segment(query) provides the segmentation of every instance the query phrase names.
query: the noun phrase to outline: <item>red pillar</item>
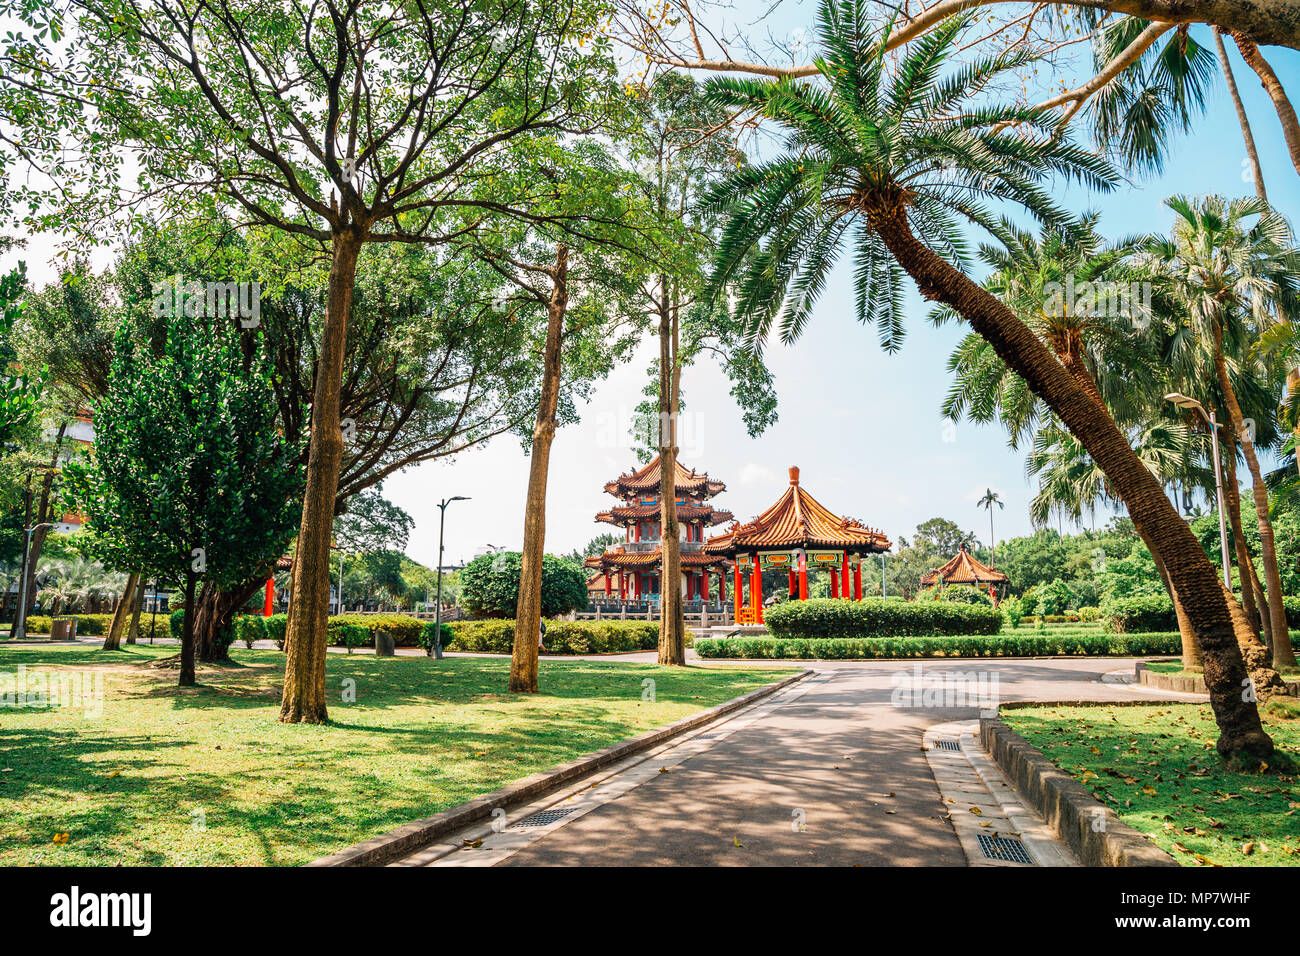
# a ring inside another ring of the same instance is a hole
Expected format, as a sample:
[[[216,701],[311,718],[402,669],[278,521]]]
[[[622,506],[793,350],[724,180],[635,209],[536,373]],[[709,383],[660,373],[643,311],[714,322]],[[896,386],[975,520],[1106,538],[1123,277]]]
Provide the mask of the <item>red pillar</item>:
[[[701,571],[701,584],[702,592],[701,596],[703,600],[707,602],[709,599],[709,572],[706,568]]]
[[[611,596],[612,586],[610,576],[607,571],[605,574],[605,595],[607,599]]]
[[[792,567],[789,572],[788,592],[790,599],[795,599],[797,592],[797,588],[795,572]]]
[[[807,567],[806,554],[801,549],[798,559],[799,591],[799,600],[807,600],[808,596],[807,579]]]
[[[847,550],[842,555],[841,584],[841,595],[844,599],[848,599],[850,595],[849,572],[849,562]]]
[[[751,606],[755,619],[759,623],[763,622],[761,569],[758,556],[754,554],[753,561],[753,570],[751,580]]]
[[[838,572],[834,570],[830,570],[830,582],[831,598],[839,598],[838,580],[839,580]]]
[[[853,571],[854,601],[862,601],[861,561],[861,559],[854,564]]]
[[[264,617],[270,617],[273,613],[274,589],[274,579],[272,575],[266,582],[264,609]]]
[[[743,578],[740,564],[738,561],[733,565],[734,583],[734,607],[735,619],[739,621],[743,605]]]
[[[624,570],[619,570],[619,584],[620,600],[625,602],[627,597],[626,576]]]

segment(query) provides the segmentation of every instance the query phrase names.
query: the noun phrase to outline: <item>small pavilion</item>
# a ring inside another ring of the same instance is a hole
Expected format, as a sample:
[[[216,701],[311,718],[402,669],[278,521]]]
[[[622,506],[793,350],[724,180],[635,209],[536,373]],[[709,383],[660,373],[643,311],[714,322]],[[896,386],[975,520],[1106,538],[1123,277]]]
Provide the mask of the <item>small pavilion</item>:
[[[989,596],[995,607],[1000,602],[1010,584],[1008,577],[1003,573],[985,565],[969,553],[964,543],[960,545],[958,553],[941,567],[933,569],[921,578],[920,583],[922,587],[954,585],[972,586],[978,590],[987,586]]]
[[[800,486],[798,466],[789,468],[790,485],[776,503],[748,524],[733,524],[728,531],[705,542],[703,550],[708,555],[733,559],[736,623],[763,623],[762,570],[788,570],[790,599],[808,599],[807,573],[809,565],[830,571],[833,598],[862,600],[861,561],[864,555],[888,551],[893,546],[883,532],[869,528],[855,520],[834,514]],[[750,584],[747,606],[741,595],[746,575]]]

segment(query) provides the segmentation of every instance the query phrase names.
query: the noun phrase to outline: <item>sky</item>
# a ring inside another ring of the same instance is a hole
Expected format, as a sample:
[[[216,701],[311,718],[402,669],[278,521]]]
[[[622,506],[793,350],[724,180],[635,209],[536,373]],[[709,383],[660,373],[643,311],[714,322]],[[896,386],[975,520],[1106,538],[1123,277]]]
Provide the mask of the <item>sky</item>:
[[[929,517],[944,516],[988,542],[989,515],[975,504],[987,487],[999,493],[1006,507],[993,514],[996,539],[1032,532],[1027,509],[1035,488],[1024,474],[1024,453],[1010,451],[1000,427],[945,422],[939,409],[950,382],[945,362],[965,327],[931,328],[926,318],[928,308],[913,291],[907,299],[908,337],[900,353],[882,352],[874,329],[861,327],[852,317],[851,273],[843,266],[834,273],[805,333],[793,348],[772,344],[767,353],[779,401],[779,421],[757,440],[747,437],[723,373],[709,361],[684,372],[681,462],[728,484],[716,505],[747,521],[772,504],[788,483],[787,468],[800,466],[802,487],[832,510],[882,530],[895,542]],[[439,498],[469,496],[446,509],[445,564],[458,564],[490,548],[520,548],[529,461],[515,438],[501,437],[454,459],[422,464],[386,481],[383,493],[415,518],[406,552],[430,567],[438,561]],[[614,501],[603,492],[603,483],[638,466],[627,429],[657,345],[648,339],[633,362],[616,370],[594,393],[579,422],[559,430],[552,449],[546,520],[547,551],[564,554],[613,529],[593,519]],[[1105,196],[1061,188],[1059,197],[1070,209],[1098,209],[1104,235],[1168,230],[1173,216],[1161,203],[1172,193],[1251,195],[1240,128],[1221,80],[1195,133],[1179,137],[1164,174],[1133,183]],[[1251,120],[1271,201],[1294,223],[1300,223],[1300,176],[1290,161],[1274,109],[1256,78],[1229,45],[1237,80]],[[34,236],[22,255],[37,286],[53,279],[52,239]],[[1266,47],[1265,52],[1288,90],[1300,91],[1300,52]],[[780,37],[800,28],[810,5],[784,7],[770,21],[750,27]],[[1210,44],[1209,31],[1195,27],[1197,37]]]

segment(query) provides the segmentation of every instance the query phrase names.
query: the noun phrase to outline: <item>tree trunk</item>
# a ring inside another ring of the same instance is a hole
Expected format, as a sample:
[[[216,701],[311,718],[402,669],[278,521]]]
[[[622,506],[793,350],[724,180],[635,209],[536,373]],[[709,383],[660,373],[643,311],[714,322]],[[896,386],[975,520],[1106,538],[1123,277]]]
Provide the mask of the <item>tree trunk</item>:
[[[544,356],[542,389],[533,436],[524,529],[520,580],[509,686],[511,692],[535,694],[538,690],[538,648],[540,635],[542,574],[545,542],[545,515],[550,452],[556,429],[556,415],[561,380],[562,336],[568,301],[568,247],[560,243],[551,273],[552,288],[547,307],[548,322]]]
[[[1295,667],[1296,661],[1289,639],[1273,530],[1270,519],[1267,493],[1252,438],[1243,427],[1242,413],[1229,377],[1221,345],[1221,326],[1216,322],[1215,360],[1216,372],[1230,418],[1232,429],[1238,437],[1252,477],[1252,488],[1261,547],[1261,557],[1264,567],[1274,665],[1278,668]]]
[[[102,648],[104,650],[119,650],[131,613],[134,595],[141,577],[140,572],[130,572],[128,576],[121,599],[118,603]]]
[[[926,299],[944,302],[965,318],[999,355],[1059,417],[1094,459],[1127,507],[1135,526],[1155,544],[1177,593],[1182,597],[1202,654],[1205,678],[1220,734],[1217,746],[1221,756],[1266,759],[1274,750],[1273,742],[1263,729],[1253,696],[1242,693],[1249,679],[1218,575],[1191,531],[1168,500],[1161,485],[1138,458],[1110,416],[1095,403],[1032,332],[1005,305],[914,237],[907,222],[905,196],[896,196],[864,208],[868,221]]]
[[[195,663],[194,630],[195,615],[194,608],[196,595],[197,573],[188,567],[185,573],[185,599],[186,605],[184,613],[181,642],[179,686],[193,686],[196,682]]]
[[[685,666],[685,631],[681,585],[681,562],[680,533],[676,505],[675,479],[677,456],[677,425],[679,408],[680,370],[678,351],[680,329],[677,303],[671,299],[668,276],[661,276],[661,294],[659,304],[660,375],[660,431],[661,497],[660,631],[658,647],[658,664]]]
[[[1280,121],[1290,156],[1298,172],[1300,172],[1300,121],[1278,77],[1252,40],[1237,31],[1230,31],[1244,60],[1258,75],[1262,85],[1272,101]]]
[[[1163,561],[1158,552],[1151,547],[1151,542],[1143,538],[1151,554],[1158,573],[1173,605],[1180,635],[1183,670],[1200,672],[1202,668],[1200,652],[1196,642],[1195,633],[1185,609],[1169,577]]]
[[[65,439],[67,424],[66,420],[60,423],[51,456],[41,484],[41,490],[34,524],[40,525],[49,521],[51,509],[53,503],[52,488],[59,456]],[[34,604],[38,589],[35,572],[49,531],[49,527],[37,527],[33,532],[27,554],[24,559],[27,565],[27,584],[26,607],[30,607]],[[14,620],[11,624],[10,635],[11,640],[15,637],[19,617],[16,606]],[[23,600],[23,595],[15,595],[19,601]]]
[[[142,609],[143,597],[146,585],[146,577],[140,573],[136,590],[133,597],[130,623],[127,634],[126,643],[131,646],[137,643],[139,631],[139,621]]]
[[[1258,580],[1245,539],[1240,509],[1240,498],[1236,467],[1236,439],[1226,431],[1220,441],[1224,475],[1224,490],[1225,508],[1232,535],[1233,546],[1242,594],[1242,602],[1246,619],[1257,642],[1263,633],[1266,641],[1272,641],[1268,636],[1271,624],[1267,614],[1267,605],[1262,586]]]
[[[286,722],[325,723],[328,719],[325,692],[325,671],[330,590],[329,556],[343,440],[339,417],[339,399],[347,333],[362,233],[352,225],[334,234],[327,306],[315,374],[305,493],[293,572],[292,594],[285,638],[286,661],[279,721]]]
[[[223,588],[209,582],[201,588],[197,600],[195,624],[195,647],[198,660],[207,663],[230,662],[229,643],[222,639],[221,635],[228,630],[235,615],[264,584],[267,577],[261,576],[243,582],[233,588]]]

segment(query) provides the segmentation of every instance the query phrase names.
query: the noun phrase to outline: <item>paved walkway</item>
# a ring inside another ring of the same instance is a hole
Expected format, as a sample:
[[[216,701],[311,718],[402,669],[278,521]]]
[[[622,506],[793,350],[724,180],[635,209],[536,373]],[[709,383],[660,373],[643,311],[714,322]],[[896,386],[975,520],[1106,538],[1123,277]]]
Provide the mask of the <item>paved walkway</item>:
[[[966,865],[969,859],[949,817],[953,806],[940,791],[923,743],[927,730],[950,721],[972,721],[980,715],[972,682],[982,677],[981,696],[994,686],[999,700],[1069,700],[1200,699],[1193,695],[1154,694],[1141,686],[1101,680],[1106,673],[1132,669],[1132,660],[941,661],[909,662],[817,662],[817,674],[759,706],[601,776],[510,815],[507,830],[468,832],[404,861],[405,865]],[[924,693],[911,701],[898,695],[920,677],[919,689],[941,685],[970,693],[970,699]],[[538,825],[518,827],[519,821],[546,807],[556,811]],[[1033,829],[1018,807],[1003,805],[998,819],[1019,818],[1022,828]],[[988,806],[998,809],[999,797],[985,790]],[[1041,861],[1061,866],[1071,861],[1061,857]],[[462,838],[479,845],[461,850]]]

